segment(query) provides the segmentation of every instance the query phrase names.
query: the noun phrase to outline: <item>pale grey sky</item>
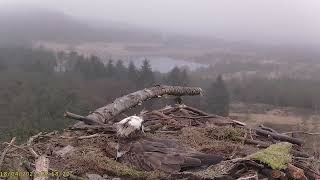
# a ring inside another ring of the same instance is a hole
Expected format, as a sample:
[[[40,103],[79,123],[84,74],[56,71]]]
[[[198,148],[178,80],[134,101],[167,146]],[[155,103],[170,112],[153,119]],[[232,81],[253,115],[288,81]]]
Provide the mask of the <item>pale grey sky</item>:
[[[89,19],[109,20],[123,22],[170,32],[179,32],[198,35],[218,37],[230,40],[244,40],[269,42],[308,43],[313,43],[320,44],[320,0],[0,0],[0,9],[9,9],[16,6],[25,7],[40,7],[59,10],[76,17],[83,17]]]

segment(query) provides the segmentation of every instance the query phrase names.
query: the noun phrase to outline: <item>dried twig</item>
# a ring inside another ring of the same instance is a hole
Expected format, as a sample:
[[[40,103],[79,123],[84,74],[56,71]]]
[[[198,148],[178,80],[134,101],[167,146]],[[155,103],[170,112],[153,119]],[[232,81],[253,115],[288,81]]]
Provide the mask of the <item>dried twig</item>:
[[[1,168],[1,167],[6,155],[9,150],[12,144],[13,145],[15,143],[16,137],[13,137],[9,144],[8,145],[3,151],[1,155],[0,162],[0,170]]]
[[[294,131],[290,132],[285,132],[281,134],[289,134],[298,133],[310,135],[320,135],[320,133],[311,132],[299,131]]]
[[[269,137],[271,137],[276,140],[284,141],[299,145],[301,145],[305,142],[302,140],[297,138],[293,138],[283,134],[270,132],[270,131],[263,130],[258,128],[259,129],[255,129],[255,130],[257,134]]]
[[[102,137],[103,136],[107,137],[110,135],[100,134],[96,133],[96,134],[85,136],[81,136],[77,138],[80,139],[88,139],[98,137]]]
[[[246,177],[241,177],[236,180],[245,180],[254,179],[258,179],[258,176],[257,171],[254,175]]]
[[[32,147],[32,145],[33,141],[42,135],[42,132],[39,132],[39,133],[35,135],[30,137],[27,143],[27,146],[30,152],[33,156],[33,157],[37,159],[39,156],[34,150]]]
[[[313,158],[297,157],[294,157],[294,159],[302,160],[311,161],[316,163],[320,163],[320,160]]]
[[[10,145],[15,148],[23,151],[27,153],[31,153],[27,150],[23,148],[25,147],[23,147],[12,144]],[[8,145],[11,143],[5,142],[3,143]]]

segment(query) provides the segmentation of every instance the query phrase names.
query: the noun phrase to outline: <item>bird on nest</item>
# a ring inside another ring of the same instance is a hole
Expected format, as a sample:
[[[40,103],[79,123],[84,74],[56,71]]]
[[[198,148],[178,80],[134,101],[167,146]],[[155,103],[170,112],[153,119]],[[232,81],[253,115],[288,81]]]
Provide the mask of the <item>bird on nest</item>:
[[[124,119],[119,122],[115,123],[115,128],[116,126],[118,136],[117,155],[116,159],[121,162],[127,162],[133,165],[142,170],[148,171],[157,170],[161,170],[169,173],[182,171],[183,170],[194,168],[205,167],[221,162],[223,159],[223,157],[215,155],[207,154],[196,151],[193,149],[182,146],[175,140],[162,139],[158,139],[146,137],[144,133],[143,118],[138,116],[131,116]]]

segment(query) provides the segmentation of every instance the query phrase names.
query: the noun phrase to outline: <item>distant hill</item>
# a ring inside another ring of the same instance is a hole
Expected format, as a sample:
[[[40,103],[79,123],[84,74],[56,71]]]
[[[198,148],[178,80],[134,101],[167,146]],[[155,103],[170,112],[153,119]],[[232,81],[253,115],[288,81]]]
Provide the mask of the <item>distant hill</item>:
[[[51,41],[71,43],[88,42],[92,41],[115,42],[160,42],[165,44],[168,46],[181,46],[192,45],[196,47],[211,46],[224,46],[225,42],[219,39],[197,36],[192,36],[170,33],[163,33],[156,30],[132,25],[120,22],[106,21],[101,21],[93,19],[78,19],[69,15],[60,12],[41,9],[33,9],[19,10],[0,11],[0,42],[17,43],[36,41]]]
[[[151,41],[158,40],[162,37],[157,33],[144,31],[140,29],[138,30],[128,26],[125,28],[121,28],[113,23],[104,22],[104,25],[95,25],[72,17],[63,13],[44,10],[26,10],[22,11],[0,12],[0,42],[24,42],[41,40],[46,41],[62,41],[66,42],[97,41]]]

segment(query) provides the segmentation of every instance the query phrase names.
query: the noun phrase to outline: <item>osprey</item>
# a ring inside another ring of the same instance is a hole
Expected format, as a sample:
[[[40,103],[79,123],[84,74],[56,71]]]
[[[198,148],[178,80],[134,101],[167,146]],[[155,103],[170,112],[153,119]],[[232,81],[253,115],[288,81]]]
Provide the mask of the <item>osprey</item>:
[[[199,167],[205,167],[211,165],[216,164],[222,161],[224,157],[202,153],[189,148],[184,147],[178,144],[176,140],[159,139],[149,138],[144,136],[144,127],[142,123],[143,119],[137,116],[131,116],[126,118],[115,124],[117,131],[118,136],[117,155],[116,159],[120,161],[127,162],[133,165],[142,170],[148,171],[157,170],[161,170],[169,173],[182,171],[181,170]]]

